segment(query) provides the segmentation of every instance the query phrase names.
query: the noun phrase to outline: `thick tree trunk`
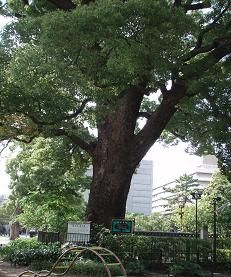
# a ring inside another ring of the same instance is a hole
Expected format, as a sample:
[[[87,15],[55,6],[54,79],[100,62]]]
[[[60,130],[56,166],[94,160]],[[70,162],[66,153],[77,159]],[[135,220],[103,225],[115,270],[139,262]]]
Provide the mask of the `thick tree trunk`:
[[[125,218],[126,204],[127,196],[129,191],[131,179],[134,171],[129,165],[128,161],[128,157],[125,155],[120,155],[120,159],[118,159],[118,152],[114,150],[110,152],[109,157],[105,158],[103,155],[99,155],[97,159],[94,163],[94,171],[90,194],[89,198],[87,215],[89,220],[93,222],[98,224],[102,224],[107,227],[110,227],[112,218]]]
[[[125,91],[119,100],[115,109],[108,114],[104,121],[98,125],[98,142],[93,155],[93,180],[91,186],[87,210],[87,219],[98,224],[102,224],[107,227],[110,227],[112,217],[113,218],[122,218],[125,216],[127,195],[129,191],[131,179],[134,171],[139,161],[131,161],[132,153],[131,141],[134,139],[134,132],[141,102],[142,102],[143,95],[142,88],[134,88],[134,87]]]
[[[135,128],[143,95],[142,88],[131,88],[125,91],[121,97],[115,109],[108,114],[103,123],[98,125],[98,141],[93,154],[93,180],[91,186],[87,210],[87,219],[93,223],[102,224],[107,227],[110,227],[112,218],[124,218],[126,210],[126,202],[132,176],[137,166],[150,148],[152,144],[156,141],[177,109],[176,105],[185,95],[186,88],[182,84],[173,86],[173,90],[166,95],[159,107],[151,116],[144,128],[135,136]]]

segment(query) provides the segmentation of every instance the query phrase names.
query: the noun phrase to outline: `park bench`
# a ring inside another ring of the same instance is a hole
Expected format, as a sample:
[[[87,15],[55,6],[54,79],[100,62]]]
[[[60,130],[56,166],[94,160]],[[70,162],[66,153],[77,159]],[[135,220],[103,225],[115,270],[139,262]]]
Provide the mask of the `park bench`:
[[[65,276],[74,264],[78,262],[80,257],[84,257],[84,254],[91,253],[96,256],[97,256],[104,266],[106,272],[108,277],[113,277],[112,273],[111,271],[113,267],[118,267],[120,271],[120,275],[114,276],[115,277],[127,277],[126,272],[119,258],[111,251],[105,248],[101,247],[85,247],[82,246],[78,247],[72,247],[67,250],[63,253],[60,256],[51,269],[52,270],[43,270],[39,272],[29,271],[25,271],[20,274],[19,277],[43,277],[54,276],[58,277]],[[57,272],[59,270],[62,272]]]

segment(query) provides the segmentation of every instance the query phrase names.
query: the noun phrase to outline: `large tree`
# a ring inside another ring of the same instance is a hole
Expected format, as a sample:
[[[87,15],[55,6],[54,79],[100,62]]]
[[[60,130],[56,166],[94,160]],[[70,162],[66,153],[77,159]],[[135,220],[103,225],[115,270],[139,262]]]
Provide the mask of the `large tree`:
[[[194,137],[196,142],[204,136],[198,128],[205,126],[212,140],[217,141],[214,152],[228,146],[210,131],[214,125],[227,135],[230,130],[228,123],[219,125],[217,121],[225,118],[217,113],[212,116],[210,111],[219,109],[218,100],[229,103],[230,99],[227,86],[220,89],[225,80],[230,80],[228,68],[231,50],[230,21],[229,15],[230,1],[218,0],[204,1],[182,0],[130,0],[126,1],[106,0],[94,0],[73,1],[69,0],[19,1],[10,0],[1,10],[7,15],[13,15],[15,20],[3,33],[1,45],[1,96],[0,133],[2,140],[20,140],[28,143],[38,136],[51,137],[67,137],[73,145],[86,151],[92,158],[93,176],[87,210],[87,219],[109,227],[112,217],[124,217],[126,202],[132,176],[139,163],[153,144],[167,131],[176,136],[187,139]],[[138,126],[140,118],[144,118],[143,125]],[[212,79],[218,80],[210,86]],[[208,145],[209,141],[201,142]],[[225,114],[230,117],[230,111]]]

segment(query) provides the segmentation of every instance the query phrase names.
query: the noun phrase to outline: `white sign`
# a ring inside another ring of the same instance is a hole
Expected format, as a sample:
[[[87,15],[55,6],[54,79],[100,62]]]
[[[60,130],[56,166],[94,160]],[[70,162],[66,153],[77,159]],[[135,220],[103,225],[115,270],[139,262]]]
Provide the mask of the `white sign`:
[[[68,222],[68,229],[67,233],[78,234],[88,234],[89,236],[90,232],[90,222]]]
[[[76,243],[79,242],[86,243],[90,241],[90,222],[68,222],[67,240],[68,242],[72,242]]]

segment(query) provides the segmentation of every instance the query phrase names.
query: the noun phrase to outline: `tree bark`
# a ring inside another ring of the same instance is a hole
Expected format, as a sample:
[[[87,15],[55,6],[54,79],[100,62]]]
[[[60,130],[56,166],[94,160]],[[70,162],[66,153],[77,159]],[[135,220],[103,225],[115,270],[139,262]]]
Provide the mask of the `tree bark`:
[[[93,156],[93,180],[91,186],[87,210],[87,219],[95,223],[105,225],[106,227],[110,227],[112,217],[113,218],[124,218],[126,209],[126,202],[132,176],[135,169],[138,163],[131,163],[132,151],[131,142],[134,138],[134,132],[139,111],[140,106],[144,95],[143,88],[139,87],[132,87],[123,92],[116,106],[100,124],[98,124],[98,141]]]
[[[181,83],[172,85],[172,90],[163,99],[159,107],[150,117],[144,128],[136,136],[135,131],[136,123],[144,93],[144,89],[137,87],[130,88],[121,94],[122,96],[114,110],[107,116],[103,123],[98,125],[98,141],[93,154],[93,180],[91,186],[87,210],[87,219],[93,223],[102,224],[107,227],[110,227],[112,218],[124,218],[126,210],[126,202],[132,177],[136,168],[146,153],[159,137],[161,133],[165,128],[177,109],[177,105],[186,95],[186,85]]]
[[[10,229],[10,240],[14,240],[19,237],[19,235],[20,227],[19,222],[15,222],[11,224]]]

